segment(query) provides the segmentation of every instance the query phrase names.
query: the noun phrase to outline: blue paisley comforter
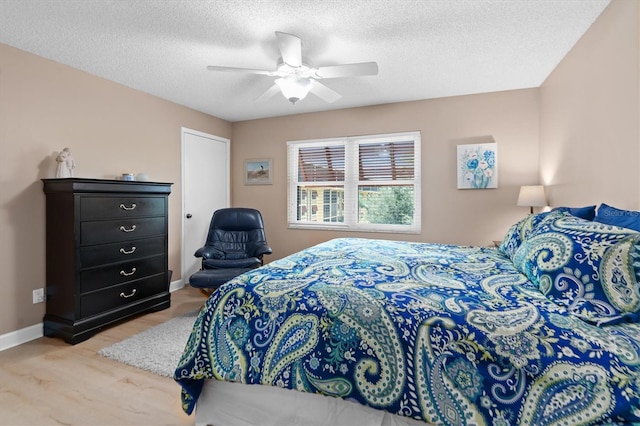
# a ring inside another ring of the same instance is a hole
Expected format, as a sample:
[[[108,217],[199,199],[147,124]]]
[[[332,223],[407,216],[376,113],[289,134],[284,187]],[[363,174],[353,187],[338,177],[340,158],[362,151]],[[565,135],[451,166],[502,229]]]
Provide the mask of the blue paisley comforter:
[[[174,377],[182,387],[183,410],[192,412],[205,378],[253,384],[262,384],[339,397],[404,416],[438,424],[467,424],[522,425],[627,423],[640,420],[640,328],[636,323],[597,327],[582,320],[549,299],[496,248],[488,248],[347,238],[332,240],[274,262],[232,280],[211,296],[200,312]]]

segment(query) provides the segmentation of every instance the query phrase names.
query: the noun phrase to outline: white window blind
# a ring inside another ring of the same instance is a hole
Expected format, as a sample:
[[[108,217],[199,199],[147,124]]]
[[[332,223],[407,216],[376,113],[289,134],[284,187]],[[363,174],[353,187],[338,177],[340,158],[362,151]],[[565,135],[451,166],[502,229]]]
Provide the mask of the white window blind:
[[[375,143],[368,144],[364,143],[359,144],[359,181],[378,180],[412,180],[414,177],[414,140],[410,141]]]
[[[340,182],[344,181],[345,169],[345,145],[321,146],[304,146],[299,148],[298,155],[298,180],[301,182]]]

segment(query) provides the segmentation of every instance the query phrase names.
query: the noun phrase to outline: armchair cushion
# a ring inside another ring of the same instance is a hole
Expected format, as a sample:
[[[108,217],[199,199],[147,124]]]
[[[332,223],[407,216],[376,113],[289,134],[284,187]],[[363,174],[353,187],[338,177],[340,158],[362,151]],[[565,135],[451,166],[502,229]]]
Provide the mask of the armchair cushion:
[[[204,259],[202,263],[203,269],[224,268],[256,268],[261,266],[261,260],[255,257],[249,257],[251,258],[233,259]]]

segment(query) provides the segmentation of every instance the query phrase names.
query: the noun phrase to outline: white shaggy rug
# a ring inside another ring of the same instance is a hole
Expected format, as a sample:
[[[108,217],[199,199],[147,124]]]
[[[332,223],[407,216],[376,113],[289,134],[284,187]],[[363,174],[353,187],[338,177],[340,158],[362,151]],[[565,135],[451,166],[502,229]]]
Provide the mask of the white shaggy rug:
[[[146,330],[100,350],[98,354],[107,358],[142,369],[149,371],[155,374],[171,378],[182,354],[199,310],[194,310]]]

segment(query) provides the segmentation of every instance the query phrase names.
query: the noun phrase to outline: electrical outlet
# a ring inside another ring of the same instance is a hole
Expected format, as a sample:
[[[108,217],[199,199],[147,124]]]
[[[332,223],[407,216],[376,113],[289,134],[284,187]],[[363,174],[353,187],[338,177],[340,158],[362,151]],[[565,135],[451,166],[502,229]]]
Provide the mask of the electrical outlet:
[[[38,288],[40,289],[33,290],[33,304],[41,303],[44,302],[44,289],[42,288]]]

